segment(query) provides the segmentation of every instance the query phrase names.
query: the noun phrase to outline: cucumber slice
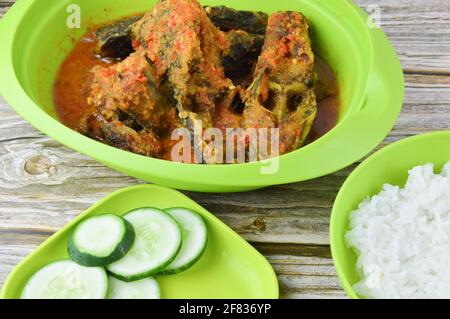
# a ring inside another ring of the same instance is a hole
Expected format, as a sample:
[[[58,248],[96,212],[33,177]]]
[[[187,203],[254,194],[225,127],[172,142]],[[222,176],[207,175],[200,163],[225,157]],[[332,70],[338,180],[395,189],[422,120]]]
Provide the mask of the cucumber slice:
[[[77,263],[81,265],[91,267],[108,265],[122,258],[130,250],[135,239],[135,232],[132,225],[123,218],[116,215],[106,214],[89,218],[79,224],[76,228],[73,234],[69,240],[68,251],[70,258]]]
[[[182,230],[182,248],[173,262],[161,272],[165,275],[179,273],[186,270],[194,265],[202,256],[205,250],[207,242],[207,227],[202,217],[197,213],[191,210],[183,208],[171,208],[166,210],[178,223]]]
[[[175,220],[167,213],[159,209],[153,208],[142,208],[130,212],[123,216],[127,220],[133,225],[136,235],[135,241],[130,251],[120,260],[107,266],[107,270],[115,277],[127,282],[139,280],[157,273],[163,269],[173,261],[181,247],[181,231],[179,226]]]
[[[104,299],[108,291],[108,278],[105,270],[100,267],[83,267],[68,259],[51,263],[37,271],[29,280],[25,286],[21,296],[22,299]]]
[[[160,299],[161,297],[160,289],[158,283],[155,279],[151,277],[132,282],[125,282],[110,276],[109,279],[109,287],[110,291],[108,299]]]

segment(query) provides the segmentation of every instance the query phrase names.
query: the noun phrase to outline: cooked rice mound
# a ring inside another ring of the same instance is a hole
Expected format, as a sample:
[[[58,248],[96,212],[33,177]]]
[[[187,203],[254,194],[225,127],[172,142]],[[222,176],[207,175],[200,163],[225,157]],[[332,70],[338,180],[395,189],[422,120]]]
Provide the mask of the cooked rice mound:
[[[416,167],[409,171],[409,177],[404,189],[386,184],[380,193],[363,201],[355,211],[350,214],[350,230],[346,235],[347,242],[358,254],[357,268],[361,275],[362,280],[354,285],[355,291],[361,296],[369,298],[450,298],[450,162],[448,162],[440,174],[434,174],[432,164]]]

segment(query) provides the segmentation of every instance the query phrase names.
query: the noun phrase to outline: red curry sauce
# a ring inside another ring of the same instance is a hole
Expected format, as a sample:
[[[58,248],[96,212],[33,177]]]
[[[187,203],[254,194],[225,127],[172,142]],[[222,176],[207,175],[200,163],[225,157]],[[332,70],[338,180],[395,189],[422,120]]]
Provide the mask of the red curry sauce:
[[[56,108],[56,112],[61,122],[65,125],[72,129],[78,128],[79,121],[87,110],[88,106],[87,101],[87,93],[89,77],[89,72],[91,68],[97,65],[101,65],[106,66],[114,62],[102,59],[95,55],[96,41],[96,35],[92,32],[88,32],[76,45],[64,61],[59,70],[54,87],[54,100]]]

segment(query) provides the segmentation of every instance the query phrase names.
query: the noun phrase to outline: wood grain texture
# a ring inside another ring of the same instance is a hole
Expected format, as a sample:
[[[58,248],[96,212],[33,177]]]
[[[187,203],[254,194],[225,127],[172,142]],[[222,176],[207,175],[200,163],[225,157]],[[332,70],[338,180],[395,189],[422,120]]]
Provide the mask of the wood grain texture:
[[[450,2],[446,0],[430,0],[426,1],[416,0],[355,0],[354,2],[362,8],[372,14],[371,7],[375,5],[379,7],[381,15],[381,26],[391,40],[399,55],[401,61],[406,71],[409,72],[433,74],[450,74],[450,20],[448,17],[450,13]],[[0,17],[4,14],[9,6],[16,1],[0,1]],[[319,2],[324,0],[315,0]]]
[[[387,34],[392,42],[398,53],[401,61],[406,71],[411,72],[421,71],[433,74],[438,73],[449,74],[450,66],[450,21],[449,17],[450,9],[450,2],[445,0],[431,0],[427,1],[413,0],[383,0],[379,1],[367,0],[356,0],[355,2],[361,7],[370,13],[369,7],[375,5],[379,6],[381,13],[381,27]]]
[[[13,267],[26,255],[58,229],[91,205],[114,190],[143,182],[123,175],[67,148],[38,132],[14,113],[0,97],[0,287]],[[357,164],[325,177],[301,183],[272,187],[243,194],[207,194],[186,192],[186,194],[223,220],[266,256],[275,268],[280,282],[281,296],[287,298],[341,298],[346,296],[341,289],[331,260],[328,237],[329,218],[334,199],[344,180]],[[378,148],[403,138],[425,132],[449,129],[450,122],[450,2],[445,0],[432,0],[425,2],[417,0],[382,0],[375,3],[380,6],[382,27],[389,36],[398,52],[405,71],[406,88],[405,103],[397,123],[391,133]],[[13,1],[0,1],[0,17],[4,14]],[[371,0],[357,0],[358,4],[365,8],[375,2]]]

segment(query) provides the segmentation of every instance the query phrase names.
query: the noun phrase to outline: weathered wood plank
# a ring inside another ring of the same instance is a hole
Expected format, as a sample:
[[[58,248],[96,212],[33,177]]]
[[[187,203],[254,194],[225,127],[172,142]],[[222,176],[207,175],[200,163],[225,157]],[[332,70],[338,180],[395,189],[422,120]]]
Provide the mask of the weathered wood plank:
[[[297,257],[280,255],[270,256],[268,258],[277,273],[280,286],[280,298],[345,298],[346,296],[341,287],[334,268],[332,261],[328,259],[313,257]]]
[[[443,0],[432,0],[428,1],[412,0],[383,0],[379,1],[365,0],[356,0],[355,2],[366,11],[369,6],[378,5],[381,11],[381,27],[386,32],[397,51],[404,68],[412,70],[428,70],[429,73],[444,72],[449,73],[450,67],[450,21],[449,17],[450,7],[450,2]]]
[[[450,2],[443,0],[431,0],[427,1],[413,0],[380,0],[375,2],[372,0],[357,0],[354,2],[367,11],[372,12],[367,9],[374,5],[378,5],[381,12],[381,25],[383,29],[387,34],[398,52],[399,56],[404,68],[412,72],[435,74],[441,73],[450,74],[450,20],[448,17],[450,10]],[[10,1],[4,1],[0,3],[0,17],[5,13],[12,2]]]
[[[35,246],[29,245],[24,246],[20,245],[0,245],[0,282],[2,287],[5,281],[7,276],[16,265],[27,255],[32,252]]]
[[[328,257],[309,257],[281,254],[277,245],[269,245],[260,249],[266,256],[274,268],[277,274],[280,287],[280,294],[282,298],[345,298],[345,295],[341,288],[333,266],[332,260]],[[16,233],[10,231],[6,238],[4,231],[0,230],[0,283],[3,283],[10,272],[19,262],[42,242],[47,238],[47,234],[31,233],[24,231]]]

